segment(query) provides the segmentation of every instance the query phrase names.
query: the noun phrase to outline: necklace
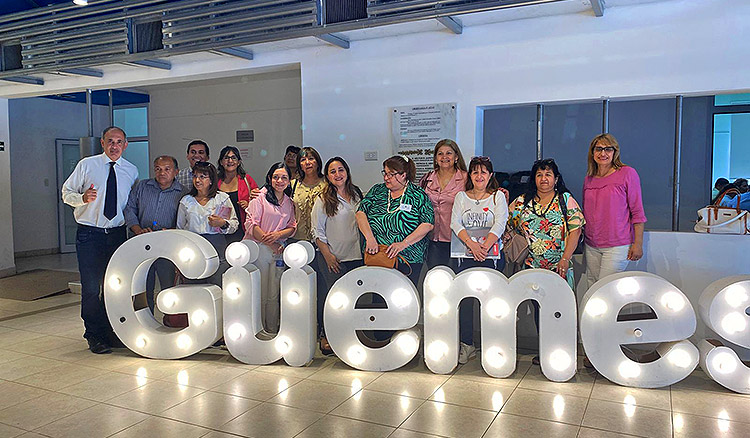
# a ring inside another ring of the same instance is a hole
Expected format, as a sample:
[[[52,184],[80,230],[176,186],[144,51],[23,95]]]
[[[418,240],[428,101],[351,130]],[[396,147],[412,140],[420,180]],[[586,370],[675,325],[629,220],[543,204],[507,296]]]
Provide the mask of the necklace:
[[[552,197],[543,212],[540,215],[537,211],[537,209],[536,205],[542,205],[535,200],[532,201],[532,205],[533,213],[538,216],[541,217],[546,217],[546,215],[554,201],[557,196],[557,192],[555,191]]]
[[[391,209],[391,199],[390,193],[388,193],[387,197],[387,212],[388,214],[396,212],[399,208],[400,208],[402,199],[405,193],[405,187],[404,190],[398,199],[398,205],[392,212]]]
[[[486,199],[489,195],[486,191],[478,195],[477,195],[475,191],[473,191],[470,193],[478,199],[474,199],[470,197],[468,198],[474,201],[476,205],[479,205],[482,200]]]

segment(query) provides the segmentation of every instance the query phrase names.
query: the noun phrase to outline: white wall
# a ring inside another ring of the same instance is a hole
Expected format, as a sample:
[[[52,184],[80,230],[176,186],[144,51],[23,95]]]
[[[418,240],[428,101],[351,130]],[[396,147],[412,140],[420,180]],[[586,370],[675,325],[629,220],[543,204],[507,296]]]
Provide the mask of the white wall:
[[[0,141],[4,142],[5,146],[4,151],[0,151],[0,205],[7,206],[11,204],[10,150],[10,140],[8,120],[8,100],[0,98]],[[0,277],[15,274],[13,231],[13,220],[10,209],[6,208],[0,208]]]
[[[60,197],[60,187],[57,183],[57,169],[55,143],[56,139],[77,139],[88,134],[87,128],[85,104],[43,98],[11,99],[9,106],[10,137],[14,146],[9,154],[12,167],[12,179],[9,185],[12,191],[13,239],[15,252],[22,254],[53,252],[59,250],[57,208]],[[94,131],[97,136],[109,123],[109,107],[94,105]]]
[[[151,87],[147,89],[150,95],[150,154],[152,159],[161,154],[173,155],[179,160],[181,168],[188,165],[185,150],[190,140],[198,138],[205,140],[211,148],[211,162],[216,164],[221,148],[228,144],[250,149],[250,159],[243,159],[243,167],[261,185],[271,164],[282,159],[286,146],[290,144],[300,145],[302,138],[301,124],[302,118],[300,76],[298,69],[214,81]],[[244,129],[254,129],[255,141],[236,143],[235,132]]]

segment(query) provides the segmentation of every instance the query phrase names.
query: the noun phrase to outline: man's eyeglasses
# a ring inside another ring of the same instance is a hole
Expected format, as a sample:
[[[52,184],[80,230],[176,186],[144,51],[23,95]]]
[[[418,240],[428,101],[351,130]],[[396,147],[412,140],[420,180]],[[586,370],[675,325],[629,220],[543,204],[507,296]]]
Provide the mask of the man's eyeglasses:
[[[594,152],[599,153],[603,152],[610,153],[614,152],[615,150],[615,148],[611,146],[604,147],[596,146],[593,149]]]

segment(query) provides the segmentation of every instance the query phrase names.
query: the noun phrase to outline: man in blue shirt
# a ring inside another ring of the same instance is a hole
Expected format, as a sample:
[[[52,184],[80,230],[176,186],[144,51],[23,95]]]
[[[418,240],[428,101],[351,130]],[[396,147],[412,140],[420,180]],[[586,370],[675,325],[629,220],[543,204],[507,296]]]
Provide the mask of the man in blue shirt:
[[[153,162],[154,178],[141,181],[132,188],[124,212],[126,223],[129,229],[136,235],[159,230],[175,228],[177,212],[184,187],[175,179],[179,170],[177,160],[170,156],[159,156]],[[158,274],[161,290],[174,286],[175,268],[173,263],[166,259],[160,258],[155,261],[148,272],[146,287],[146,296],[149,307],[153,313],[154,307],[154,299],[155,279]]]
[[[739,205],[742,210],[750,211],[750,192],[746,192],[739,195]],[[731,198],[728,194],[721,200],[720,205],[725,207],[729,207],[736,208],[737,204],[736,196]]]

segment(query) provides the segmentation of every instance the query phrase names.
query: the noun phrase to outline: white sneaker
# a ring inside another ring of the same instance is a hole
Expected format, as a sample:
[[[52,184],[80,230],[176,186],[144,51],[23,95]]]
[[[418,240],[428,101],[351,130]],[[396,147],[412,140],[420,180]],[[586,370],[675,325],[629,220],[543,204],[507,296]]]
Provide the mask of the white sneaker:
[[[465,364],[472,358],[476,356],[476,347],[460,342],[459,355],[458,360],[459,364]]]

